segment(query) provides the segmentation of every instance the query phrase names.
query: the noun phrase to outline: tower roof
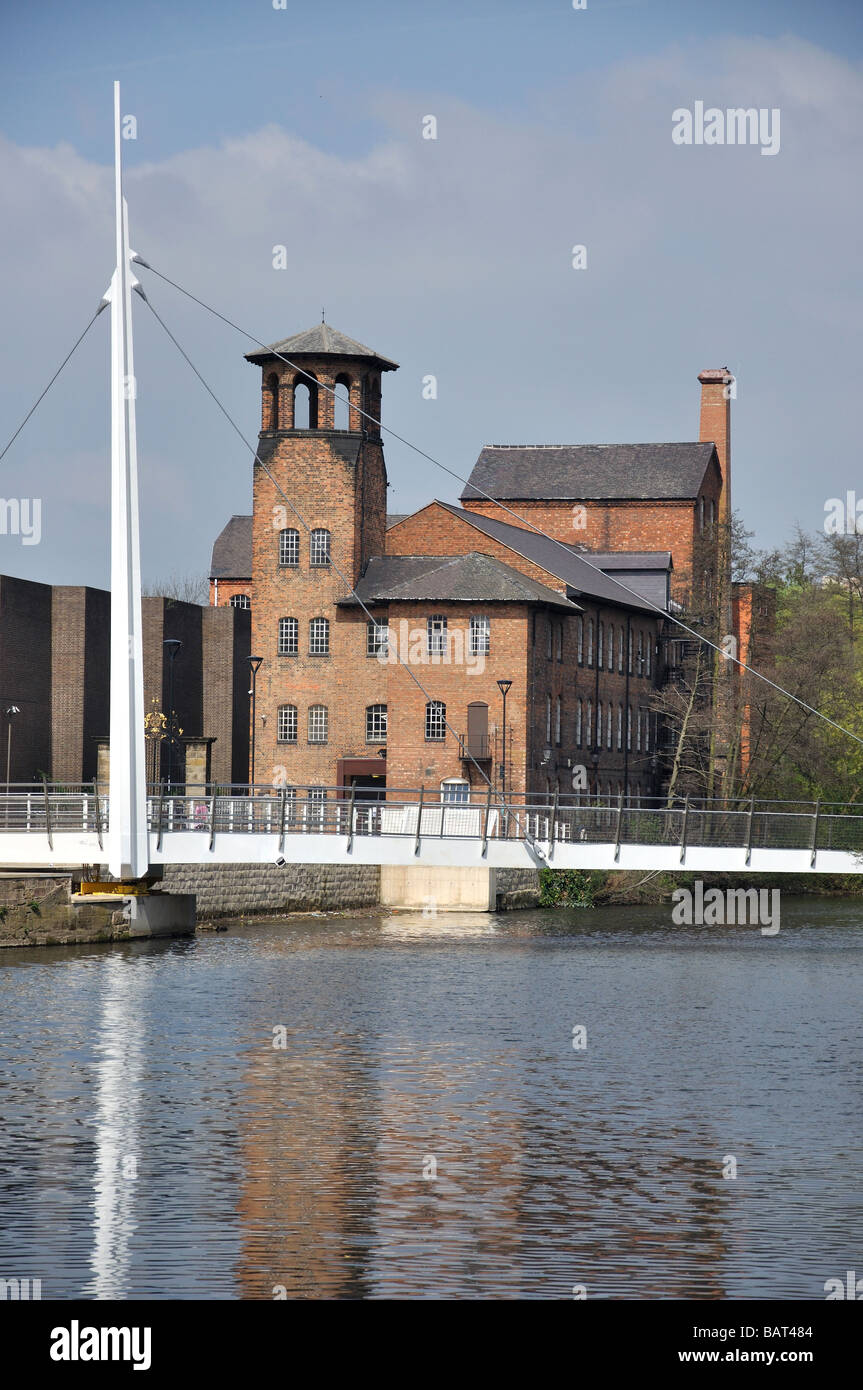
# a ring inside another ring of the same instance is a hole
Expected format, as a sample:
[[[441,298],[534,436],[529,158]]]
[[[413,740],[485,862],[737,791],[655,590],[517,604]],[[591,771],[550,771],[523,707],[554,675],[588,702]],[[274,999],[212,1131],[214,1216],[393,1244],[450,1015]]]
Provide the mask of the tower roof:
[[[314,327],[246,355],[246,360],[259,364],[276,355],[292,358],[299,356],[339,356],[370,359],[377,363],[381,370],[397,370],[398,364],[333,328],[324,321]]]

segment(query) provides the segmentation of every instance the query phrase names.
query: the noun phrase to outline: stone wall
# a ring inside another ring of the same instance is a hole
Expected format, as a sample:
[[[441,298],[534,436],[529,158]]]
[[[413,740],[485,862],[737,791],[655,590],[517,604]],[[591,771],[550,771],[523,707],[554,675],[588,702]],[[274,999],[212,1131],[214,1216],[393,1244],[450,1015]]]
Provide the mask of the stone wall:
[[[537,907],[539,900],[540,887],[539,880],[539,871],[534,869],[501,868],[496,871],[496,899],[497,911]]]
[[[196,894],[198,921],[229,916],[277,914],[305,911],[329,911],[378,908],[380,893],[380,870],[378,866],[328,865],[289,865],[282,869],[270,863],[253,865],[198,865],[166,866],[163,882],[165,891]]]

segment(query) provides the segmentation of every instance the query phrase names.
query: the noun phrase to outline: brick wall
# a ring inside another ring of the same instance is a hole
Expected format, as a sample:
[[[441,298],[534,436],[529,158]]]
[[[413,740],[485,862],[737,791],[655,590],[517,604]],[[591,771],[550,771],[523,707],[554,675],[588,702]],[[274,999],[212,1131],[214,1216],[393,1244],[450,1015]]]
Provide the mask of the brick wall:
[[[17,705],[21,712],[12,719],[10,780],[14,782],[32,782],[39,772],[51,773],[51,586],[0,575],[0,775],[5,780],[8,722],[4,712],[10,705]]]
[[[110,664],[110,596],[107,592],[78,586],[55,586],[52,590],[51,640],[52,644],[51,729],[52,751],[51,775],[54,780],[69,783],[94,780],[96,774],[97,739],[107,735],[109,728],[109,683],[107,676]]]

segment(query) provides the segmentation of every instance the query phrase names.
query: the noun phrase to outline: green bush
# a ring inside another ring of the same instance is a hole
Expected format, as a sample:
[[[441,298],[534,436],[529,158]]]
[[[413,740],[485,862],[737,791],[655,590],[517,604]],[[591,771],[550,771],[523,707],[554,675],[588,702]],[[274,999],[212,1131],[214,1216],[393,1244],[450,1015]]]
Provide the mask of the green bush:
[[[583,870],[558,870],[545,868],[540,871],[540,891],[539,906],[544,907],[572,906],[590,907],[594,905],[597,894],[603,885],[606,876],[602,873]]]

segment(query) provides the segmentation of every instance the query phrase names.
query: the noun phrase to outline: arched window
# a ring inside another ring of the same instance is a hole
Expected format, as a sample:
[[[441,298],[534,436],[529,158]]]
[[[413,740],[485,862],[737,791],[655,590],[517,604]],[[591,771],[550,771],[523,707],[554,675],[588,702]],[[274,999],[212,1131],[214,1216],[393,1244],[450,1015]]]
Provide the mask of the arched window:
[[[318,429],[318,384],[314,377],[309,374],[304,374],[295,378],[293,389],[293,419],[294,429]]]
[[[329,620],[324,617],[316,617],[310,621],[309,630],[309,654],[315,656],[329,655],[330,651],[329,642]]]
[[[350,378],[343,374],[336,378],[333,402],[334,416],[334,429],[346,431],[350,429]]]
[[[704,529],[705,511],[705,500],[703,496],[699,498],[699,529],[702,533]]]
[[[597,631],[597,665],[599,669],[602,669],[604,662],[604,623],[599,620]]]
[[[607,649],[607,669],[611,672],[614,668],[614,625],[609,623]]]
[[[715,523],[715,501],[711,497],[709,505],[709,522],[711,527],[713,527]]]
[[[586,707],[586,746],[588,749],[592,747],[593,739],[593,705],[592,700],[588,699]]]
[[[603,706],[602,701],[597,701],[597,708],[596,731],[596,747],[600,748],[602,743],[603,727]]]
[[[558,695],[556,699],[555,718],[555,742],[560,747],[561,741],[562,705],[561,697]]]
[[[579,698],[576,705],[576,746],[580,748],[583,746],[583,700]]]
[[[367,621],[367,656],[382,659],[388,655],[388,641],[389,631],[388,624],[372,619]]]
[[[281,743],[297,743],[297,707],[293,705],[283,705],[278,708],[277,725],[277,741]]]
[[[618,650],[618,670],[621,675],[624,671],[624,654],[625,636],[622,624],[619,631]]]
[[[622,704],[618,704],[617,729],[617,747],[618,751],[622,750],[623,744],[623,708]]]
[[[644,748],[645,752],[650,752],[650,720],[651,716],[649,711],[645,711],[644,722]]]
[[[641,752],[642,736],[642,712],[641,708],[637,708],[636,715],[636,751]]]
[[[593,619],[589,619],[587,626],[587,665],[589,668],[593,666],[594,648],[594,624]]]
[[[628,634],[628,673],[633,674],[633,636],[631,628]]]
[[[321,705],[314,705],[309,708],[308,715],[308,743],[322,744],[328,742],[328,707]]]
[[[653,635],[649,630],[646,635],[645,648],[646,646],[646,676],[651,678],[652,670],[652,657]]]
[[[606,745],[609,750],[612,750],[613,738],[613,703],[609,701],[607,708],[607,730]]]
[[[381,743],[386,741],[387,735],[387,704],[376,704],[366,707],[366,738],[367,742]]]
[[[444,702],[433,699],[426,704],[425,735],[426,741],[444,741],[446,736],[446,706]]]
[[[265,408],[264,429],[274,431],[280,429],[279,408],[279,382],[276,374],[272,373],[266,378],[265,389]]]
[[[292,528],[280,530],[279,539],[279,566],[296,567],[299,563],[299,531]]]
[[[627,750],[631,751],[632,745],[632,708],[630,704],[627,707],[626,732],[626,742]]]
[[[316,528],[311,531],[310,544],[310,563],[312,567],[321,567],[328,566],[331,562],[331,536],[329,530],[322,528]]]
[[[640,629],[637,636],[637,674],[642,675],[644,671],[643,633]]]
[[[298,620],[293,617],[284,617],[279,619],[278,634],[278,655],[296,655],[298,651]]]
[[[584,647],[584,622],[583,617],[579,616],[577,620],[577,661],[578,665],[583,665]]]
[[[238,593],[231,596],[229,600],[229,605],[234,608],[246,610],[249,610],[251,606],[250,597],[245,594]]]

